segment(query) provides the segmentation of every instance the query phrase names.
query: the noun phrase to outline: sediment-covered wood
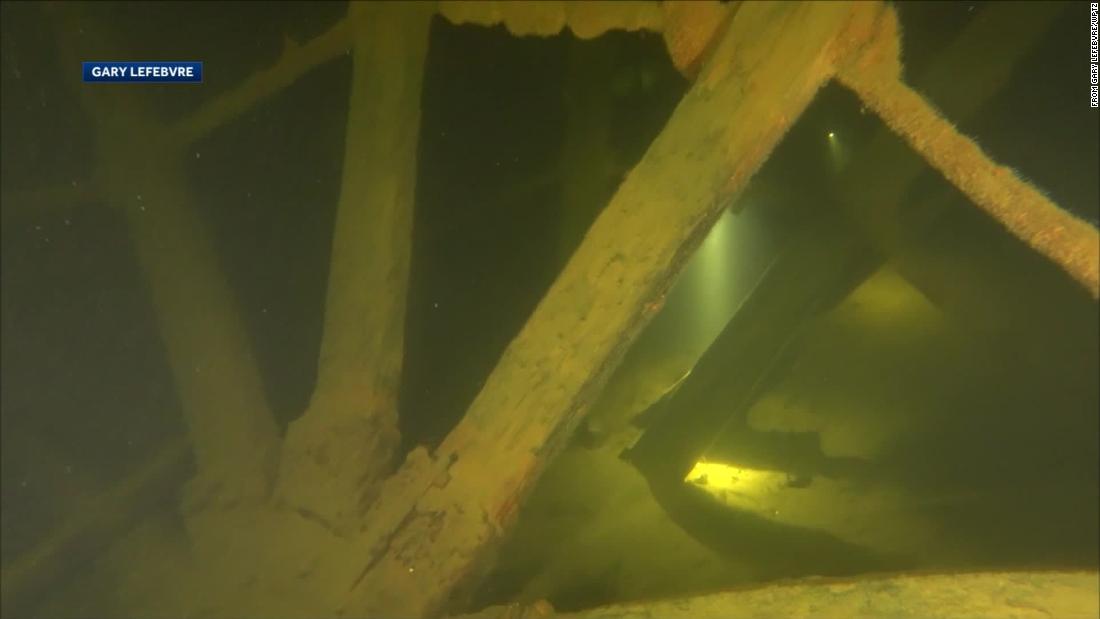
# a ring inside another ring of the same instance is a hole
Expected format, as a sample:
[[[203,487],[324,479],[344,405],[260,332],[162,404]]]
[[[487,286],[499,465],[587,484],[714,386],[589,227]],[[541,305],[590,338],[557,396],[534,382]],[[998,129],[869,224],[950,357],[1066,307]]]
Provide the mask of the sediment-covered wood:
[[[985,334],[999,346],[1009,346],[1036,360],[1055,355],[1062,357],[1080,355],[1096,332],[1095,307],[1085,289],[1068,276],[1059,277],[1060,266],[1033,253],[1025,244],[1013,242],[991,217],[991,225],[981,225],[985,215],[961,201],[950,200],[948,186],[918,203],[909,203],[906,198],[927,168],[925,162],[885,127],[857,152],[836,182],[835,205],[856,222],[868,240],[892,262],[897,270],[932,302],[975,333]],[[922,73],[910,77],[952,122],[967,124],[1002,90],[1017,63],[1041,38],[1065,8],[1057,4],[1031,5],[999,3],[985,6]],[[1013,44],[993,53],[986,48],[1005,32],[1014,32]]]
[[[357,523],[375,496],[379,480],[389,473],[399,436],[397,428],[397,395],[402,361],[420,115],[421,84],[433,6],[422,2],[350,3],[349,16],[355,42],[342,185],[336,214],[317,381],[308,411],[290,426],[281,457],[278,498],[342,531]]]
[[[881,618],[960,619],[1047,617],[1066,619],[1085,619],[1100,614],[1100,578],[1096,572],[1076,571],[1072,572],[997,572],[901,575],[837,580],[811,579],[687,598],[607,606],[573,613],[554,614],[544,605],[527,608],[513,607],[496,607],[452,619],[759,619],[774,617],[797,619],[877,619]]]
[[[442,16],[455,25],[468,24],[487,26],[502,24],[515,36],[535,35],[548,36],[557,34],[567,26],[579,39],[593,38],[613,29],[660,31],[663,25],[663,13],[659,3],[646,0],[551,1],[547,2],[525,1],[469,0],[441,0],[439,4],[439,11]]]
[[[896,15],[891,12],[892,19],[884,20],[875,42],[862,57],[839,74],[840,80],[933,167],[937,169],[978,207],[1005,226],[1011,233],[1060,266],[1095,298],[1100,297],[1100,234],[1095,227],[1059,207],[1033,185],[1023,179],[1012,169],[997,164],[971,139],[963,135],[926,100],[901,80],[900,41]]]

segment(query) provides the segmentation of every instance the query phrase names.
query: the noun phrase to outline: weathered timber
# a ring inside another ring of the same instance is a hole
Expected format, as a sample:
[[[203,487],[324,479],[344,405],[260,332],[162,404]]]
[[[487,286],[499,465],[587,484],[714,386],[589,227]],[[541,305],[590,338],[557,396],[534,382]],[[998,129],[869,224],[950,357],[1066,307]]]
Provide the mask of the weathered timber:
[[[256,72],[235,89],[210,100],[193,113],[167,130],[168,141],[180,145],[186,145],[202,137],[223,124],[244,113],[264,99],[281,91],[309,71],[348,50],[351,44],[351,30],[347,20],[343,18],[322,34],[302,45],[287,45],[278,61],[271,66]]]
[[[422,78],[433,6],[414,2],[387,3],[353,3],[348,7],[355,45],[342,184],[335,225],[317,382],[308,411],[289,427],[281,458],[278,494],[282,500],[325,521],[329,527],[341,531],[356,524],[376,494],[378,483],[389,471],[399,439],[397,427],[397,394],[403,354],[405,310],[411,242]]]
[[[702,1],[691,2],[665,2],[661,5],[664,12],[664,25],[662,33],[669,56],[674,66],[685,76],[691,78],[695,77],[718,38],[718,34],[722,32],[730,19],[742,3],[738,2],[725,3]]]
[[[431,457],[416,450],[398,473],[385,484],[381,498],[366,520],[360,546],[370,549],[359,574],[353,574],[342,610],[347,615],[419,617],[435,614],[455,588],[476,577],[480,561],[514,519],[518,506],[548,460],[558,453],[619,358],[652,313],[653,302],[668,290],[676,273],[729,202],[737,195],[833,70],[836,61],[861,44],[884,8],[878,3],[759,3],[750,3],[739,10],[708,63],[640,164],[630,173],[524,328],[511,343],[463,420]]]
[[[886,617],[901,619],[978,619],[990,617],[1020,618],[1037,616],[1067,619],[1086,619],[1100,614],[1100,579],[1096,572],[1036,572],[993,572],[895,575],[854,580],[814,579],[773,584],[689,598],[613,605],[572,613],[554,614],[546,605],[494,607],[452,619],[758,619],[777,617],[796,619],[875,619]]]
[[[938,307],[969,328],[1015,348],[1032,348],[1035,360],[1054,354],[1062,358],[1094,338],[1081,333],[1096,333],[1095,305],[1069,276],[1059,277],[1056,264],[1034,259],[1035,255],[1022,243],[1007,242],[1008,231],[994,225],[979,225],[985,215],[976,209],[961,209],[943,193],[906,207],[906,198],[927,165],[884,127],[859,151],[837,181],[832,195],[834,203],[856,222],[870,243],[890,259],[896,269]],[[923,72],[911,78],[955,123],[967,123],[1004,87],[1017,63],[1036,44],[1065,7],[1057,4],[1032,5],[1000,3],[985,6]],[[1013,31],[1013,42],[994,53],[988,50],[988,41]],[[1022,281],[1027,283],[1027,291],[1020,290]]]
[[[459,0],[440,0],[439,13],[451,23],[489,26],[503,24],[511,34],[518,36],[534,35],[549,36],[557,34],[567,27],[578,37],[584,39],[593,38],[613,29],[659,31],[663,24],[663,13],[659,3],[645,0],[610,1],[606,0],[584,1],[553,1],[543,2],[531,1]]]
[[[1014,235],[1061,267],[1095,298],[1100,297],[1100,234],[1095,227],[1059,207],[1032,185],[1021,178],[1011,169],[997,164],[971,139],[963,135],[921,96],[901,80],[900,39],[896,14],[890,12],[891,19],[883,21],[874,45],[869,46],[859,59],[846,67],[837,77],[933,167],[939,171],[980,209],[998,221]]]

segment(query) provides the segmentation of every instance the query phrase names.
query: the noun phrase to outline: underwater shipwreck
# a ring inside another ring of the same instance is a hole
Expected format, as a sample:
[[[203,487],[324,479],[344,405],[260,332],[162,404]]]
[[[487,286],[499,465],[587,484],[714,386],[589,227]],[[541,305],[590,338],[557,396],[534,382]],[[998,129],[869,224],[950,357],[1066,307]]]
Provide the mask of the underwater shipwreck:
[[[1032,52],[1084,14],[1080,4],[817,2],[325,2],[313,35],[290,37],[261,65],[240,60],[240,79],[203,84],[167,114],[159,105],[176,91],[82,84],[64,71],[66,92],[89,137],[85,176],[41,187],[4,181],[5,230],[41,231],[46,217],[68,231],[74,205],[118,223],[153,352],[135,363],[160,367],[177,420],[142,452],[71,501],[58,489],[35,535],[4,532],[4,617],[693,618],[780,617],[1096,617],[1100,612],[1100,326],[1100,245],[1094,189],[1074,209],[989,152],[965,128],[1005,112],[989,111],[1028,87],[1012,80]],[[224,189],[249,165],[276,181],[296,173],[267,159],[274,150],[307,160],[318,152],[263,126],[282,109],[308,108],[321,95],[302,86],[324,71],[347,109],[322,109],[310,138],[339,152],[339,165],[317,165],[333,187],[328,215],[279,216],[277,206],[245,206],[245,189]],[[190,49],[115,33],[142,12],[119,3],[119,24],[97,3],[58,3],[4,9],[65,68],[86,60],[183,55]],[[26,411],[69,380],[55,372],[49,387],[4,403],[5,519],[13,522],[31,470],[72,475],[71,457],[38,443],[62,422]],[[286,236],[322,236],[300,275],[271,274],[257,284],[316,307],[316,328],[273,321],[275,302],[250,300],[245,264],[289,266],[295,251],[240,237],[280,224]],[[14,285],[41,267],[5,236],[4,384],[23,384],[35,310]],[[14,43],[4,48],[5,142],[18,140],[17,96],[31,71]],[[301,341],[309,359],[285,374],[306,385],[302,405],[285,405],[270,356]],[[482,176],[473,171],[481,141],[551,143],[545,162],[493,153]],[[956,20],[909,58],[905,33],[946,15]],[[617,130],[656,91],[666,103],[643,121],[653,131]],[[462,254],[482,256],[499,278],[463,273]],[[547,121],[504,96],[510,90],[558,115]],[[499,89],[479,99],[462,91],[493,90],[469,76],[477,64]],[[86,444],[122,418],[85,421]],[[221,166],[229,180],[213,183],[197,166]],[[236,197],[211,208],[212,187]],[[1097,157],[1094,131],[1083,166]]]

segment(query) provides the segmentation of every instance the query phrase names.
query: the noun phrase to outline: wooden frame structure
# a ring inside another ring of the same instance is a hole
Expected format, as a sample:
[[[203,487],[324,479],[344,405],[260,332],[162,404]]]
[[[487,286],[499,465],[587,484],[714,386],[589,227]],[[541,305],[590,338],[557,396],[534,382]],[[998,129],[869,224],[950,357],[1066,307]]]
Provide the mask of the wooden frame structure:
[[[1095,299],[1100,295],[1098,230],[1061,209],[1011,170],[997,165],[901,80],[898,23],[893,8],[878,2],[787,3],[523,2],[444,2],[351,3],[348,16],[309,43],[288,46],[277,62],[172,126],[158,126],[135,98],[82,94],[96,127],[103,170],[87,186],[127,212],[138,254],[149,280],[187,417],[198,474],[188,487],[184,506],[196,553],[206,562],[228,566],[216,576],[247,586],[297,587],[311,603],[287,615],[434,617],[482,575],[491,553],[548,461],[558,453],[703,236],[764,162],[822,85],[837,78],[981,209],[1068,273]],[[675,65],[695,82],[641,162],[631,171],[527,323],[506,350],[463,419],[434,453],[415,448],[395,471],[390,466],[396,447],[396,378],[400,367],[421,81],[430,21],[436,13],[456,24],[503,25],[514,35],[551,35],[567,28],[584,39],[615,29],[661,31]],[[191,211],[178,156],[187,146],[348,49],[354,56],[342,189],[337,217],[318,382],[310,408],[282,440],[276,434],[246,342],[201,226]],[[13,599],[46,581],[56,549],[4,570],[4,598]],[[103,41],[79,36],[68,10],[57,10],[62,56],[72,60],[103,49]],[[151,181],[144,203],[158,206],[154,218],[134,203],[130,171],[138,166]],[[203,333],[187,319],[195,303],[216,307]],[[111,137],[139,132],[152,137],[141,149]],[[541,609],[495,609],[493,616],[530,616]],[[1074,577],[1068,587],[1094,587],[1096,576]],[[245,614],[248,604],[225,608],[228,614]],[[290,538],[305,540],[293,548],[279,543]],[[609,612],[582,616],[648,616]]]

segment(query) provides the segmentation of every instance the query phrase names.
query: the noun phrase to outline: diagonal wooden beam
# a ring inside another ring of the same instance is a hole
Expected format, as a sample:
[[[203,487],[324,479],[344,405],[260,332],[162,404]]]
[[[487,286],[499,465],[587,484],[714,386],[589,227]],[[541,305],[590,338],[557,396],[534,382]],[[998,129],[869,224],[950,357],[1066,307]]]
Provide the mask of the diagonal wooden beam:
[[[340,611],[355,616],[421,617],[435,614],[458,588],[477,579],[485,555],[516,517],[517,509],[544,467],[559,451],[627,347],[654,312],[655,305],[718,216],[738,194],[833,71],[834,63],[863,42],[884,10],[880,3],[807,3],[761,2],[744,5],[737,13],[699,77],[637,167],[628,176],[523,329],[510,344],[464,418],[432,457],[418,449],[386,484],[379,502],[367,518],[359,545],[367,550],[360,569],[349,575],[349,593]]]
[[[172,144],[187,145],[250,109],[261,101],[279,92],[290,85],[307,72],[349,50],[351,45],[351,29],[345,17],[337,22],[325,32],[303,45],[287,45],[279,59],[271,66],[256,72],[234,89],[208,101],[192,114],[167,130],[168,138]]]
[[[976,142],[962,134],[923,97],[901,79],[900,34],[896,16],[892,13],[891,19],[884,21],[874,43],[855,61],[839,73],[838,78],[920,155],[983,211],[1001,223],[1008,231],[1059,266],[1072,277],[1095,299],[1100,297],[1100,234],[1095,227],[1061,208],[1013,170],[995,163]]]

